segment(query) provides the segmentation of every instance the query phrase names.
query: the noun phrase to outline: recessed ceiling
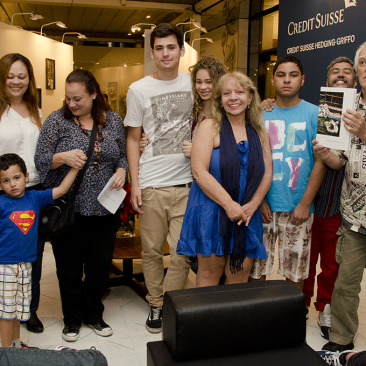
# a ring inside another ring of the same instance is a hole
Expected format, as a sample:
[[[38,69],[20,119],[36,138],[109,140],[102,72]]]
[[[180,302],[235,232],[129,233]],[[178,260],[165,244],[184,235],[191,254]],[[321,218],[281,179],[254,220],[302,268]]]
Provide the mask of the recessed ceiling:
[[[208,10],[202,15],[201,24],[210,30],[223,23],[222,12],[224,1],[220,0],[177,0],[173,2],[169,0],[160,0],[160,2],[117,0],[63,0],[46,0],[15,2],[11,1],[0,3],[0,21],[9,24],[14,13],[34,13],[44,16],[42,20],[31,20],[29,15],[15,15],[13,19],[13,25],[29,31],[39,32],[42,25],[61,20],[68,28],[63,29],[54,24],[42,28],[47,37],[58,39],[66,32],[79,32],[87,36],[89,40],[128,42],[142,41],[142,35],[143,31],[132,33],[131,26],[137,23],[151,23],[155,24],[166,22],[174,24],[187,21],[194,12]],[[75,37],[66,36],[69,40]],[[141,26],[142,30],[146,26]]]

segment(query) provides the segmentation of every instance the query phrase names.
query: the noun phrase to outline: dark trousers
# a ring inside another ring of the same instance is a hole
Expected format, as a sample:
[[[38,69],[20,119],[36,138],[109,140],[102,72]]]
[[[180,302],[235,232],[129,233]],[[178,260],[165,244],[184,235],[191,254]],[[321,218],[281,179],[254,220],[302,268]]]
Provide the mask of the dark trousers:
[[[45,240],[38,236],[37,247],[37,258],[32,264],[32,295],[30,307],[30,312],[33,313],[37,311],[39,305],[40,295],[40,283],[42,271],[42,267],[43,253],[45,244]]]
[[[118,214],[102,216],[84,216],[76,213],[74,224],[67,232],[51,239],[55,260],[60,289],[64,320],[65,325],[80,325],[83,321],[87,324],[93,324],[101,321],[104,308],[101,300],[108,284],[109,272],[114,249],[115,235],[118,228],[119,219]],[[83,281],[83,273],[85,276]]]

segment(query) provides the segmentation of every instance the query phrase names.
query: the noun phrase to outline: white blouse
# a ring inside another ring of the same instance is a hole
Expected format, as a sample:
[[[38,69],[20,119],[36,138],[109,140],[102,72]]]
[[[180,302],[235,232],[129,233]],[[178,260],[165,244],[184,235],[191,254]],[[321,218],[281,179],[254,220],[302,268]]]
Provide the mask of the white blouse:
[[[29,118],[24,118],[18,114],[15,110],[10,107],[3,113],[0,122],[0,155],[7,153],[16,153],[25,161],[28,174],[29,172],[29,182],[27,183],[27,187],[33,186],[40,183],[39,175],[35,167],[34,159],[39,133],[38,126]],[[42,121],[42,114],[39,109],[40,116]]]

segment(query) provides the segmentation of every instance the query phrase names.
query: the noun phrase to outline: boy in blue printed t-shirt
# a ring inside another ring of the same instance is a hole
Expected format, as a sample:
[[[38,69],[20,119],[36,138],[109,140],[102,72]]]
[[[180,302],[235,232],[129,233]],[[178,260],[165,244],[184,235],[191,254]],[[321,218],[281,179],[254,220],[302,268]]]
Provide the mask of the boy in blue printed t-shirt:
[[[26,184],[29,178],[24,161],[17,154],[5,154],[0,157],[0,186],[4,193],[0,198],[0,322],[0,335],[2,347],[20,347],[20,321],[27,321],[30,316],[31,280],[32,262],[36,259],[37,251],[38,225],[38,216],[40,209],[67,193],[78,173],[78,169],[71,169],[59,187],[45,191],[25,190]]]
[[[318,107],[299,98],[299,91],[304,82],[303,68],[300,60],[293,56],[284,56],[277,61],[273,69],[272,83],[276,92],[276,99],[272,112],[264,112],[264,119],[270,142],[273,164],[273,176],[270,189],[260,209],[263,222],[264,243],[266,247],[268,259],[264,260],[255,260],[251,274],[252,279],[263,279],[271,273],[275,254],[275,244],[278,237],[279,274],[285,277],[288,282],[302,290],[305,280],[308,276],[310,252],[311,230],[314,213],[313,200],[323,180],[326,170],[325,166],[319,158],[314,158],[311,140],[316,138],[318,114]]]

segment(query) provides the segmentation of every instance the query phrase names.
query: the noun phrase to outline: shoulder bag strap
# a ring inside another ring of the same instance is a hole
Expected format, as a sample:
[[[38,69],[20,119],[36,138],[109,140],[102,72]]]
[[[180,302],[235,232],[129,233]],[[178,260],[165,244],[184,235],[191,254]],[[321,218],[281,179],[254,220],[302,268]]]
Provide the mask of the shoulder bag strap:
[[[70,197],[70,201],[73,202],[76,196],[83,178],[87,169],[88,168],[91,157],[93,151],[94,143],[96,139],[98,123],[94,122],[93,127],[91,133],[89,145],[87,155],[87,160],[83,168],[78,174],[78,176],[72,193]]]

